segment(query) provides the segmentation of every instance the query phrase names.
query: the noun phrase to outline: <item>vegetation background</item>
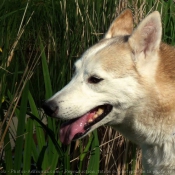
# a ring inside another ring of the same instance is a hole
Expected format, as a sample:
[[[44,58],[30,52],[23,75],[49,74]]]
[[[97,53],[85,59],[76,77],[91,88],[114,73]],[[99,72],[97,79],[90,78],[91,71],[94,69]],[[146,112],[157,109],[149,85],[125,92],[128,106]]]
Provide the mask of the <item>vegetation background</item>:
[[[77,60],[86,49],[101,39],[104,35],[113,19],[124,9],[129,8],[133,11],[135,26],[148,14],[156,9],[162,14],[163,32],[163,41],[173,45],[175,44],[175,4],[173,0],[1,0],[0,7],[0,174],[69,174],[117,174],[121,175],[128,174],[142,174],[141,155],[139,148],[124,138],[117,132],[108,127],[102,127],[84,139],[75,142],[68,146],[64,146],[60,143],[58,135],[61,122],[46,116],[41,109],[41,104],[43,100],[49,98],[53,94],[59,90],[71,79],[73,63]]]

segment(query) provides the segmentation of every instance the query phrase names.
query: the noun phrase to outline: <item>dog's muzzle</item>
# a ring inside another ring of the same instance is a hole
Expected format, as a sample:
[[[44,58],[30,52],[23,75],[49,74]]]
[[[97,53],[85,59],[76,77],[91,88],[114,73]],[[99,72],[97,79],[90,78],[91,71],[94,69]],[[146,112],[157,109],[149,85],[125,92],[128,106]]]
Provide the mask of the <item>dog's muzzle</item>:
[[[112,110],[113,106],[109,104],[104,104],[95,107],[82,115],[75,118],[71,119],[66,122],[63,123],[60,128],[60,141],[64,144],[70,144],[71,141],[74,140],[78,139],[84,136],[90,129],[91,131],[91,127],[100,121],[109,114]],[[47,115],[53,117],[59,116],[59,108],[56,103],[52,100],[51,100],[43,103],[42,107]]]

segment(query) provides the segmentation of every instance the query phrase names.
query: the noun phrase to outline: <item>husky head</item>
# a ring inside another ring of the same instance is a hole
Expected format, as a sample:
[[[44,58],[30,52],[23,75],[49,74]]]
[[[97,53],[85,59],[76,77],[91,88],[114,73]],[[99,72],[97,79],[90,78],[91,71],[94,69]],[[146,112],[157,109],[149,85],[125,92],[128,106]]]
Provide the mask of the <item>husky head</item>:
[[[60,133],[60,138],[63,144],[69,144],[72,140],[80,138],[84,136],[88,133],[101,126],[106,124],[111,125],[122,125],[127,116],[128,110],[134,109],[134,107],[139,105],[141,101],[146,95],[145,87],[143,87],[142,78],[153,77],[155,72],[154,69],[157,63],[155,60],[157,57],[156,50],[158,50],[161,39],[161,24],[159,12],[154,12],[142,21],[141,23],[135,31],[133,31],[133,21],[132,12],[129,10],[125,10],[119,17],[114,20],[104,38],[98,43],[87,50],[75,64],[75,72],[73,77],[69,84],[62,89],[44,103],[43,106],[44,111],[50,116],[65,120],[67,120],[67,122],[61,126]],[[147,86],[154,81],[149,79]]]

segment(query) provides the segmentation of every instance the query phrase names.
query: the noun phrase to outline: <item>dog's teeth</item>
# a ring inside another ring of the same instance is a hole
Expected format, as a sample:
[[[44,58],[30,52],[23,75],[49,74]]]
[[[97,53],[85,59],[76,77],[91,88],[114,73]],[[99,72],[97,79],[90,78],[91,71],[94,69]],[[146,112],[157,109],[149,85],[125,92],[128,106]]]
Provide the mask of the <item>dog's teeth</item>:
[[[89,123],[93,122],[93,120],[91,119],[89,119],[88,122]]]
[[[97,113],[92,117],[95,119],[99,116]]]
[[[96,113],[96,114],[101,115],[102,114],[104,110],[100,108],[99,108],[97,112]]]

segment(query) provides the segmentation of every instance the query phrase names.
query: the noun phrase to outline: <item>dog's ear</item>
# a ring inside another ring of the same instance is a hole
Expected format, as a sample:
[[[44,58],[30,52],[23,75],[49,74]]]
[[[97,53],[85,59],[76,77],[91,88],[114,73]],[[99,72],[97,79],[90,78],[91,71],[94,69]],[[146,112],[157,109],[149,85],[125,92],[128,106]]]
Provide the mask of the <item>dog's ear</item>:
[[[160,42],[161,42],[162,30],[161,20],[159,12],[155,11],[146,17],[139,25],[132,34],[129,39],[129,41],[128,41],[133,52],[137,59],[140,54],[145,54],[145,56],[154,52],[152,51],[157,51],[158,48],[159,50]],[[136,59],[135,61],[137,61]]]
[[[105,38],[110,38],[121,35],[131,35],[131,34],[133,30],[133,16],[131,10],[127,9],[121,13],[113,22],[110,27],[105,36]]]

